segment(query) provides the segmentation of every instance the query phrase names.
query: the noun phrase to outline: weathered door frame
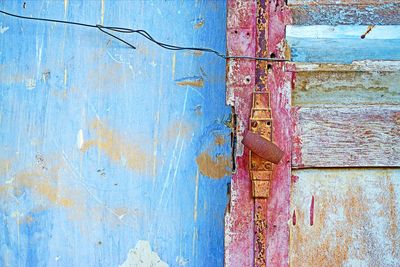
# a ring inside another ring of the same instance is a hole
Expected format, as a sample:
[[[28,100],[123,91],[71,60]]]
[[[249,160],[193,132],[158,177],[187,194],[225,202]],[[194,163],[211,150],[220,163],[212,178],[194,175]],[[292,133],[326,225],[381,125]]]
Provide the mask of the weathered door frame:
[[[290,214],[289,204],[291,172],[291,120],[290,115],[292,82],[293,76],[289,63],[246,60],[228,60],[227,65],[227,104],[233,107],[236,119],[236,126],[234,130],[236,137],[235,151],[236,169],[232,177],[231,192],[231,199],[225,221],[225,266],[288,266],[288,255],[289,233],[288,222]],[[229,55],[241,55],[285,59],[289,57],[288,50],[285,40],[285,26],[291,17],[284,0],[275,0],[269,1],[227,0],[227,49]],[[257,89],[270,91],[270,107],[272,111],[272,139],[285,153],[283,159],[273,169],[269,197],[260,201],[255,201],[252,196],[251,189],[252,185],[248,170],[249,160],[249,151],[241,143],[244,133],[249,129],[249,121],[253,92]]]

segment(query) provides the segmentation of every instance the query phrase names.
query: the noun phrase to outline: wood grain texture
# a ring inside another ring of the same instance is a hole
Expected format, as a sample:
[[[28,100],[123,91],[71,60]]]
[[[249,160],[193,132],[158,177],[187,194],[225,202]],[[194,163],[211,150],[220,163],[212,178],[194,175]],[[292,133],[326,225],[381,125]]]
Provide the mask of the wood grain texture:
[[[316,4],[294,5],[290,7],[292,15],[292,24],[297,25],[378,25],[395,25],[400,24],[400,3],[396,3],[390,2],[391,3],[377,4],[378,3],[370,4],[355,3],[353,4]]]
[[[293,118],[295,130],[293,138],[293,145],[292,164],[293,168],[330,167],[352,167],[385,166],[395,167],[400,165],[400,109],[398,105],[391,106],[370,106],[319,108],[315,107],[311,108],[305,108],[301,107],[293,108]]]
[[[400,248],[398,243],[400,238],[400,204],[399,200],[400,192],[400,170],[379,168],[369,169],[314,169],[294,171],[291,189],[291,218],[289,222],[290,228],[290,266],[400,266]],[[311,204],[314,197],[314,208],[312,213]],[[313,226],[309,223],[313,217]]]
[[[351,64],[353,61],[368,60],[400,60],[400,26],[387,25],[383,26],[376,26],[366,35],[365,39],[360,38],[368,31],[368,26],[352,25],[342,25],[338,26],[320,25],[304,26],[292,25],[288,25],[286,29],[286,37],[291,50],[292,61],[299,62],[341,63]]]
[[[296,76],[295,87],[292,93],[292,102],[293,106],[309,107],[322,105],[327,106],[360,105],[385,104],[396,104],[400,103],[400,62],[380,62],[364,61],[351,64],[323,64],[301,63],[296,64]]]

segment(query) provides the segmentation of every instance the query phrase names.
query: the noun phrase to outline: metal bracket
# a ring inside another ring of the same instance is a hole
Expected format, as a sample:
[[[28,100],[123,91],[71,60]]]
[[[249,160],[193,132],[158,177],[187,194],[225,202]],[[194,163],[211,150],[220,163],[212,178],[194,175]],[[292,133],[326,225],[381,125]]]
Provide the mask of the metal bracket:
[[[250,131],[259,135],[269,141],[271,141],[272,133],[272,119],[270,105],[270,96],[269,92],[253,92],[253,103],[251,111],[250,124]],[[270,182],[272,175],[272,170],[273,166],[271,162],[267,161],[256,154],[249,151],[249,167],[250,177],[252,181],[252,194],[254,198],[269,198]]]

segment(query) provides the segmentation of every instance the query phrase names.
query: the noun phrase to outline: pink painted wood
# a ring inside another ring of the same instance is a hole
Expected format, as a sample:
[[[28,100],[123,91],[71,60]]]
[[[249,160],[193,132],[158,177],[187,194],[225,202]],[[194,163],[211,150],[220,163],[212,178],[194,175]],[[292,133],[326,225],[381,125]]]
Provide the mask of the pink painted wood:
[[[268,86],[271,92],[271,104],[273,119],[273,136],[272,140],[285,152],[285,156],[281,161],[279,165],[275,165],[271,187],[270,197],[268,201],[267,226],[268,226],[267,243],[267,266],[289,266],[288,256],[289,248],[289,233],[288,222],[290,218],[290,200],[291,162],[291,131],[292,133],[290,113],[291,105],[291,93],[293,82],[293,72],[284,72],[288,64],[282,63],[273,63],[268,78]],[[278,58],[285,58],[287,49],[285,39],[285,27],[290,21],[290,12],[286,5],[284,0],[271,0],[269,3],[268,32],[267,43],[270,58],[273,54]]]
[[[241,144],[244,132],[247,128],[252,100],[251,96],[255,86],[266,86],[258,83],[263,79],[256,78],[256,65],[254,61],[230,60],[227,64],[227,103],[235,108],[235,112],[237,116],[237,151],[236,160],[237,172],[232,176],[231,197],[231,203],[226,215],[225,252],[225,265],[237,267],[246,266],[253,266],[254,254],[253,248],[254,214],[254,201],[251,196],[251,184],[248,171],[248,152]],[[290,104],[293,72],[285,72],[285,68],[290,67],[293,71],[293,66],[288,66],[284,63],[270,63],[267,85],[271,93],[271,105],[273,113],[273,141],[286,153],[281,163],[274,168],[270,197],[267,201],[267,253],[266,258],[267,266],[288,266],[288,255],[289,233],[288,225],[289,215],[291,136]],[[267,1],[265,4],[268,14],[266,23],[268,28],[262,33],[264,37],[257,36],[256,26],[257,6],[256,1],[240,0],[228,0],[227,45],[229,55],[243,55],[252,56],[256,55],[256,42],[258,47],[267,46],[268,56],[283,58],[286,50],[285,35],[285,26],[290,20],[289,11],[283,1],[277,0]]]
[[[234,107],[237,118],[237,128],[235,129],[237,137],[237,149],[236,160],[237,172],[232,176],[231,189],[231,203],[226,215],[225,226],[225,266],[252,266],[254,254],[253,251],[253,201],[251,193],[251,183],[247,167],[248,163],[248,150],[244,151],[241,141],[243,137],[244,132],[248,127],[248,120],[250,113],[252,98],[252,92],[255,85],[255,62],[246,60],[229,60],[227,63],[227,103]],[[255,2],[246,0],[228,0],[227,11],[227,47],[229,55],[240,55],[255,56],[255,47],[256,23],[255,18],[256,6]]]

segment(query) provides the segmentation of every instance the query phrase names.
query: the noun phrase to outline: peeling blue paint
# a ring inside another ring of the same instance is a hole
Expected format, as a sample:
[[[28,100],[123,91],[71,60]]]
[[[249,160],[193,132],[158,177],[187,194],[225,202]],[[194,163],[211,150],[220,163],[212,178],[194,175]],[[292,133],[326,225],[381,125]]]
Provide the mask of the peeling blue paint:
[[[0,208],[0,266],[118,266],[126,260],[129,250],[134,248],[139,240],[147,240],[160,259],[175,267],[178,259],[184,259],[186,266],[223,266],[223,218],[226,205],[226,186],[230,178],[210,179],[199,174],[196,163],[196,157],[203,143],[213,145],[216,132],[223,136],[229,136],[231,130],[223,125],[231,110],[225,104],[225,61],[211,54],[199,56],[177,51],[166,51],[138,36],[132,35],[123,36],[138,48],[134,51],[97,30],[49,23],[35,22],[0,16],[0,26],[9,28],[0,37],[0,198],[3,203]],[[226,7],[224,1],[129,1],[26,1],[24,9],[24,1],[0,1],[1,9],[17,14],[84,22],[144,29],[157,39],[176,45],[208,47],[221,51],[225,50]],[[198,81],[200,70],[208,75],[201,90],[177,85],[178,79]],[[220,155],[231,156],[230,141],[215,148]],[[201,31],[193,28],[193,20],[203,18],[206,26]],[[20,214],[19,224],[13,214]]]

